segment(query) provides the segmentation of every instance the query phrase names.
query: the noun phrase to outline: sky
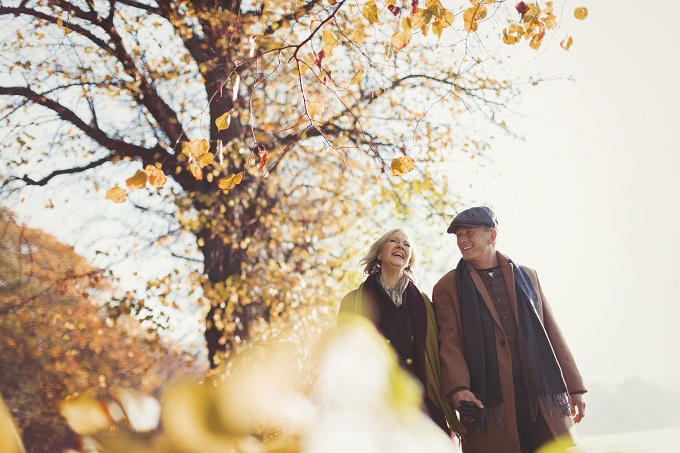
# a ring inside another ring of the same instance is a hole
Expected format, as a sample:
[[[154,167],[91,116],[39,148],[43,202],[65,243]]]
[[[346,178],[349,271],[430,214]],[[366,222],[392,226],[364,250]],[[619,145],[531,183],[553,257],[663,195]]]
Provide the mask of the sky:
[[[574,46],[566,53],[554,41],[549,49],[536,52],[513,51],[508,67],[538,70],[545,74],[572,75],[574,81],[558,80],[526,90],[516,110],[527,116],[514,125],[526,141],[505,137],[496,139],[485,168],[461,169],[466,184],[456,189],[472,204],[492,205],[499,219],[498,249],[522,264],[537,269],[542,286],[586,380],[616,383],[633,374],[649,382],[674,386],[680,379],[680,328],[680,296],[677,285],[680,250],[680,158],[678,108],[680,103],[678,53],[680,38],[675,30],[680,12],[680,3],[668,0],[646,4],[642,2],[590,0],[582,2],[590,9],[586,22],[571,22],[568,31],[574,38]],[[452,237],[445,234],[443,226],[441,236],[430,239],[441,245],[441,266],[431,269],[425,279],[430,285],[461,258]]]

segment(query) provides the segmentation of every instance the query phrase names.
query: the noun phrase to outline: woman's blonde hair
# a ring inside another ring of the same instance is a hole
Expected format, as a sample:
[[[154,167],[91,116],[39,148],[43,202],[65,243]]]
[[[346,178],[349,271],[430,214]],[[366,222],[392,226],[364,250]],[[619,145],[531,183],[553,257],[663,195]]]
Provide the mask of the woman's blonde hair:
[[[418,261],[418,256],[415,242],[409,234],[402,228],[396,228],[388,231],[382,235],[375,241],[371,245],[367,253],[363,256],[359,262],[360,267],[363,266],[364,275],[370,275],[379,272],[381,268],[380,260],[378,260],[378,255],[391,236],[396,232],[403,232],[409,239],[411,251],[411,256],[409,262],[403,272],[415,283],[415,275],[414,270]]]

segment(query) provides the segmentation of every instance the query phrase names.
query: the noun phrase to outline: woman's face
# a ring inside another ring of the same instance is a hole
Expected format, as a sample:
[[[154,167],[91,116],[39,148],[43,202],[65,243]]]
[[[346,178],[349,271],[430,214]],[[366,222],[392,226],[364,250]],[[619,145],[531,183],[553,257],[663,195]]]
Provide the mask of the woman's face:
[[[412,257],[412,253],[410,241],[407,235],[401,231],[396,231],[390,236],[378,255],[378,259],[380,260],[383,267],[395,270],[403,271],[408,265]]]

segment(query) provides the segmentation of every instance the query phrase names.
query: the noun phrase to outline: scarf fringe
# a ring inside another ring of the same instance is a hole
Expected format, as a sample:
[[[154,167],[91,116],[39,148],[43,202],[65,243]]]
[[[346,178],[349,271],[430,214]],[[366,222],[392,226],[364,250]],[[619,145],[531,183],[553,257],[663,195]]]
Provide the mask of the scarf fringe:
[[[480,432],[484,431],[488,427],[494,425],[503,427],[502,419],[503,407],[503,403],[502,403],[492,407],[486,407],[477,412],[482,416],[475,418],[475,423],[473,429],[476,432]]]
[[[546,394],[529,397],[529,401],[531,421],[535,422],[540,410],[540,404],[542,401],[545,408],[549,417],[570,416],[570,410],[569,395],[566,393],[562,393],[558,394]],[[552,411],[555,406],[558,410],[558,412]]]

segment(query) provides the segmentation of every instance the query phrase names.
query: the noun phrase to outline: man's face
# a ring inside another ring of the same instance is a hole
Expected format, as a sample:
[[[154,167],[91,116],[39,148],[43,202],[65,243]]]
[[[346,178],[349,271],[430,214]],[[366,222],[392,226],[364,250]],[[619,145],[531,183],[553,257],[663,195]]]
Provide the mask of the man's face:
[[[461,226],[457,228],[455,233],[457,238],[457,244],[464,260],[475,262],[488,256],[494,252],[495,231],[484,226],[470,227]]]

